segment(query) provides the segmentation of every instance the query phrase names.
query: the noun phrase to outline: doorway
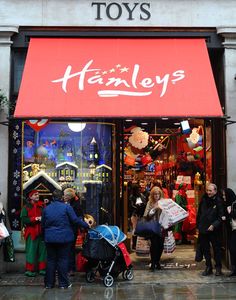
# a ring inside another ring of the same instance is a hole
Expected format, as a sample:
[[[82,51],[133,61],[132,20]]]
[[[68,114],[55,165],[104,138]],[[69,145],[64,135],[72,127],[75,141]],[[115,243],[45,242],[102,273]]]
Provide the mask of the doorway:
[[[165,199],[171,199],[175,201],[182,191],[181,187],[185,185],[186,201],[186,207],[183,208],[188,211],[189,216],[185,222],[171,227],[170,230],[172,232],[176,242],[176,249],[162,255],[163,267],[168,268],[186,268],[197,267],[194,261],[194,257],[196,242],[196,215],[200,199],[203,193],[206,183],[212,181],[212,148],[211,127],[206,120],[190,118],[182,119],[175,119],[163,118],[161,119],[137,119],[133,120],[129,119],[124,120],[124,125],[122,141],[122,161],[121,165],[123,189],[123,229],[128,238],[127,245],[131,252],[132,257],[136,264],[143,267],[148,264],[149,258],[148,254],[149,252],[147,243],[138,237],[134,235],[134,231],[137,219],[141,218],[151,190],[153,186],[158,186],[162,188]],[[135,201],[134,193],[137,196]]]

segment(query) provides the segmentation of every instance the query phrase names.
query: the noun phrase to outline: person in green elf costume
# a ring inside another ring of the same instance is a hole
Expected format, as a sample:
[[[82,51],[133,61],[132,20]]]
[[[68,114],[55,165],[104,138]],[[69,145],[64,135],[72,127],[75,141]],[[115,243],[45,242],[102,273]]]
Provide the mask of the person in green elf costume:
[[[187,200],[187,196],[186,192],[187,186],[185,183],[181,183],[178,188],[178,191],[175,197],[175,202],[179,205],[185,210],[187,210],[187,204],[188,204]],[[186,234],[187,233],[182,231],[183,222],[180,222],[174,226],[174,234],[176,242],[177,245],[184,244],[188,244],[190,243],[187,239]]]
[[[20,218],[21,216],[22,224],[24,227],[25,249],[26,253],[26,270],[25,275],[31,277],[35,277],[38,270],[40,275],[45,275],[46,263],[46,248],[43,240],[41,228],[41,221],[42,211],[44,207],[44,203],[39,200],[39,194],[37,190],[32,190],[28,195],[28,201],[24,207],[22,208]]]

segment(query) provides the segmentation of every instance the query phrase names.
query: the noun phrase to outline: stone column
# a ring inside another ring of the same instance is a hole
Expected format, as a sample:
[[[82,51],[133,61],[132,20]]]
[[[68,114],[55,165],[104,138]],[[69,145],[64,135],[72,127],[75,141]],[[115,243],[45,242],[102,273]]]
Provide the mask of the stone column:
[[[226,115],[230,117],[229,121],[236,121],[236,27],[217,27],[217,33],[223,37],[224,55],[224,68],[225,90],[225,109]],[[232,123],[226,127],[226,149],[227,171],[227,186],[233,189],[236,193],[236,157],[235,153],[236,149],[236,123]]]
[[[0,26],[0,85],[1,92],[9,99],[10,83],[10,65],[11,43],[12,45],[11,37],[13,34],[18,32],[18,27],[12,26]],[[4,205],[6,209],[7,203],[7,196],[8,174],[8,126],[0,124],[0,168],[1,172],[0,183],[0,191],[1,193],[0,200]],[[0,122],[4,122],[8,120],[8,108],[7,106],[2,109],[0,107]]]

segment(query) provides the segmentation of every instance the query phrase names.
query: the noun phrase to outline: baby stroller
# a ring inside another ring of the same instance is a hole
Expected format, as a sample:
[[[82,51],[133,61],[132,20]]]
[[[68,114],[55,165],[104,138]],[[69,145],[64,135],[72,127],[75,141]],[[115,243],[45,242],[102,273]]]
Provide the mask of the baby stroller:
[[[83,247],[82,254],[88,261],[86,268],[86,278],[87,282],[94,282],[98,272],[103,279],[103,282],[106,287],[111,287],[114,282],[114,278],[118,277],[121,272],[124,280],[132,280],[134,276],[130,257],[125,245],[123,242],[126,238],[125,234],[116,226],[100,225],[93,229],[89,230]]]

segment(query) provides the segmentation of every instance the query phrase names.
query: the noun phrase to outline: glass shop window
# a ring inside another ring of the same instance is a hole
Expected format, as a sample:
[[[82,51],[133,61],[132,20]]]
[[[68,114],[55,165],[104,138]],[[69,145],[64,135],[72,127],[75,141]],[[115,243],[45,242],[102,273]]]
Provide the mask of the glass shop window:
[[[102,123],[85,123],[49,122],[45,127],[38,131],[34,124],[32,125],[25,121],[23,131],[23,171],[22,175],[23,185],[23,190],[31,188],[37,188],[40,192],[42,196],[59,186],[63,188],[72,187],[80,195],[81,203],[85,213],[93,215],[97,223],[104,223],[106,218],[104,212],[112,213],[112,171],[113,159],[112,152],[114,124]],[[103,174],[107,174],[106,178]]]

